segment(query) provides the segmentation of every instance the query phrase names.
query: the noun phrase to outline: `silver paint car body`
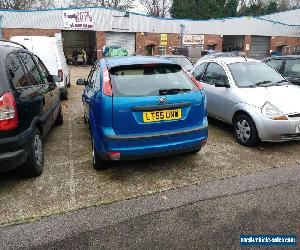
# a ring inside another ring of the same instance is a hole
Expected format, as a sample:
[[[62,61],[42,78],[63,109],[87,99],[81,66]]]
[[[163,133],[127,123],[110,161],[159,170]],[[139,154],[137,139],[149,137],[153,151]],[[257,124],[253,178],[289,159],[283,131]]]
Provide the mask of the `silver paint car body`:
[[[242,88],[238,88],[228,67],[228,65],[232,63],[245,62],[245,58],[239,57],[235,57],[233,58],[220,58],[205,60],[198,63],[195,67],[195,70],[200,64],[212,62],[216,63],[222,66],[226,73],[230,86],[229,88],[223,87],[217,87],[204,83],[203,86],[207,96],[207,106],[208,114],[225,122],[233,125],[233,120],[236,114],[243,112],[249,115],[255,123],[260,140],[278,142],[276,141],[300,140],[300,87],[293,85],[274,86],[266,87]],[[287,116],[288,120],[273,120],[265,116],[262,111],[264,106],[266,103],[270,103]],[[247,59],[247,61],[254,62],[260,62],[252,59]]]

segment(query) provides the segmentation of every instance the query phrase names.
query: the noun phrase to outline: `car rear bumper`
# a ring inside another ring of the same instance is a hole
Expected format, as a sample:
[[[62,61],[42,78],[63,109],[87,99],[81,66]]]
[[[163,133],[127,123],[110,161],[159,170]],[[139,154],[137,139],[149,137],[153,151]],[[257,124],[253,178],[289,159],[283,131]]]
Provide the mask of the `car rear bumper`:
[[[104,159],[110,159],[107,153],[116,152],[120,153],[120,160],[149,158],[157,156],[163,156],[177,154],[191,151],[200,150],[205,143],[208,137],[208,131],[207,122],[204,125],[169,131],[159,132],[155,132],[144,134],[116,135],[111,133],[111,130],[107,130],[103,135],[103,139],[101,145],[97,145],[97,141],[95,141],[96,147],[100,157]]]
[[[2,173],[11,170],[20,166],[25,163],[28,157],[29,151],[29,140],[32,138],[34,131],[30,128],[28,129],[22,133],[16,136],[3,139],[0,139],[0,173]]]

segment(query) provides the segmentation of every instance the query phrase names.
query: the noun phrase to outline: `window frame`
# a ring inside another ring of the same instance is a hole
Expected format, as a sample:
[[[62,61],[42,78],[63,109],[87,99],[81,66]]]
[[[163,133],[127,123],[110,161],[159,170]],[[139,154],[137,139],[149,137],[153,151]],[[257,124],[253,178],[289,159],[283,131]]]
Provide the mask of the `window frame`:
[[[205,72],[204,72],[202,77],[202,81],[207,84],[213,86],[214,86],[216,85],[209,82],[206,82],[204,79],[207,73],[207,69],[208,70],[210,65],[213,64],[214,64],[220,67],[223,71],[225,75],[227,80],[226,83],[229,84],[230,84],[229,77],[224,67],[218,63],[213,61],[214,62],[208,62],[207,66],[206,67]]]

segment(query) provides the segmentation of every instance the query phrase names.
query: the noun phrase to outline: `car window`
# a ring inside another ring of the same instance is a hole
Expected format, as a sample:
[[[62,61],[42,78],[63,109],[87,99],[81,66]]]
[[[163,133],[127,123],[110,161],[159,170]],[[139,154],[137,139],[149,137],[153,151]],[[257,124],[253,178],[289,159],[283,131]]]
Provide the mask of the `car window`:
[[[160,96],[160,90],[179,89],[184,89],[188,91],[196,91],[196,87],[192,80],[188,76],[179,66],[175,65],[147,65],[143,66],[126,66],[113,69],[110,71],[111,75],[114,96]]]
[[[270,66],[278,71],[280,70],[282,63],[283,60],[281,59],[271,59],[271,60],[266,62],[266,64]]]
[[[292,77],[299,78],[300,76],[300,59],[295,59],[291,60],[287,60],[285,66],[284,72],[284,76],[288,77]]]
[[[50,82],[48,81],[50,74],[48,70],[44,64],[37,56],[33,55],[34,58],[36,62],[39,67],[41,74],[46,84],[47,83],[49,84],[53,82]]]
[[[208,84],[214,85],[216,81],[221,81],[225,83],[229,82],[226,74],[223,68],[219,65],[215,63],[210,63],[207,68],[203,78],[203,81]]]
[[[8,75],[14,87],[17,88],[24,87],[32,85],[31,84],[29,80],[19,59],[16,54],[15,54],[12,53],[7,56],[6,63]]]
[[[205,69],[206,69],[207,63],[203,63],[198,66],[197,67],[194,72],[193,74],[195,78],[199,81],[201,81],[202,80]]]
[[[21,59],[25,66],[25,68],[27,72],[28,78],[30,79],[31,85],[45,84],[43,83],[45,83],[42,76],[41,75],[37,66],[30,54],[25,52],[20,52],[22,53],[19,53]]]

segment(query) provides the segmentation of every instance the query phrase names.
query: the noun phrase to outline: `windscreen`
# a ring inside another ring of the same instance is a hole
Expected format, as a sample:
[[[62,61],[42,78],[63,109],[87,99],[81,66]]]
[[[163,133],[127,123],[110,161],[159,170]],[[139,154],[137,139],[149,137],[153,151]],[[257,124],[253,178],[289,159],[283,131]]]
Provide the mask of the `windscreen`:
[[[160,95],[160,90],[181,89],[191,91],[195,91],[196,87],[192,81],[187,75],[179,66],[175,65],[146,65],[142,66],[133,66],[118,68],[114,69],[110,71],[111,75],[113,90],[113,96],[156,96]]]
[[[272,85],[284,80],[284,79],[279,73],[269,66],[261,62],[239,62],[237,63],[233,63],[228,65],[229,68],[237,86],[240,87],[248,87]],[[262,84],[259,83],[264,83]]]

